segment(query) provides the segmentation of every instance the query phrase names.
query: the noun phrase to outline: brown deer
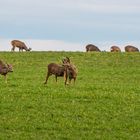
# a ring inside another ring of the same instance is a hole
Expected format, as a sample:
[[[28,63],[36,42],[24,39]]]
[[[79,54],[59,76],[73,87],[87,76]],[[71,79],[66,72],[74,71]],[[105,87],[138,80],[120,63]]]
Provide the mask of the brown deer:
[[[15,51],[16,46],[18,49],[19,47],[19,51],[24,51],[22,50],[29,51],[31,50],[31,48],[27,48],[27,47],[24,42],[22,42],[18,40],[12,40],[11,43],[12,47],[11,51]]]
[[[62,60],[64,66],[65,65],[69,65],[70,66],[67,72],[68,72],[67,75],[69,79],[69,83],[71,83],[72,78],[74,80],[74,84],[75,83],[78,71],[75,65],[73,64],[71,64],[69,57],[67,57]]]
[[[49,76],[54,75],[55,75],[56,83],[57,81],[57,77],[64,77],[64,81],[65,85],[67,84],[67,80],[69,77],[69,82],[71,82],[71,79],[74,79],[75,82],[77,74],[74,67],[75,66],[73,66],[68,62],[70,62],[70,58],[69,60],[67,59],[63,60],[65,59],[62,60],[63,64],[61,65],[59,65],[54,63],[50,63],[48,66],[48,70],[45,82],[44,84],[48,84],[47,83]],[[65,64],[64,62],[65,60]]]
[[[92,44],[88,44],[86,47],[86,52],[94,51],[98,52],[101,52],[101,50],[96,46]]]
[[[126,47],[125,45],[125,52],[139,52],[139,49],[131,45],[127,45]]]
[[[121,49],[117,46],[112,46],[110,49],[111,52],[121,52]]]
[[[1,59],[0,62],[0,74],[4,76],[6,84],[7,82],[7,75],[9,72],[13,72],[13,69],[11,64],[5,64]]]

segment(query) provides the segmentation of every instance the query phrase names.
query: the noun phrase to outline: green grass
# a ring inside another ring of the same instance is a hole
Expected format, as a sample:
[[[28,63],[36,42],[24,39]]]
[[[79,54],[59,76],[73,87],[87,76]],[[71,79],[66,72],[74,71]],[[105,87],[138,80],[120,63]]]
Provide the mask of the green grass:
[[[23,52],[25,53],[0,52],[0,59],[2,59],[9,63],[13,64],[14,72],[8,74],[8,83],[6,84],[2,75],[0,79],[0,140],[76,140],[140,140],[140,53],[93,53],[71,52]],[[78,75],[76,83],[68,86],[64,86],[63,78],[58,78],[58,83],[56,84],[54,76],[50,77],[48,81],[48,85],[44,87],[44,83],[47,70],[47,65],[52,62],[61,63],[61,59],[66,56],[69,56],[78,69]]]

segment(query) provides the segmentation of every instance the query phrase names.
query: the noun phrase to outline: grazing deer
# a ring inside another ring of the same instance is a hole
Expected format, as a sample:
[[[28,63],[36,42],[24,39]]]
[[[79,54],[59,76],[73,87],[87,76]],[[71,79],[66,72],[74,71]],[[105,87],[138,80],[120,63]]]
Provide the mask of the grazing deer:
[[[112,46],[110,49],[111,52],[121,52],[121,49],[117,46]]]
[[[101,52],[101,50],[96,46],[92,44],[88,44],[86,47],[86,52],[94,51],[98,52]]]
[[[9,72],[13,72],[13,69],[11,64],[6,64],[2,61],[0,59],[0,74],[4,76],[6,84],[7,82],[7,75]]]
[[[12,47],[11,51],[15,51],[16,46],[18,49],[19,47],[19,51],[24,51],[22,50],[30,51],[31,49],[32,48],[27,48],[27,47],[24,42],[22,42],[18,40],[12,40],[11,43]]]
[[[139,52],[139,49],[131,45],[127,45],[126,47],[125,45],[125,52]]]

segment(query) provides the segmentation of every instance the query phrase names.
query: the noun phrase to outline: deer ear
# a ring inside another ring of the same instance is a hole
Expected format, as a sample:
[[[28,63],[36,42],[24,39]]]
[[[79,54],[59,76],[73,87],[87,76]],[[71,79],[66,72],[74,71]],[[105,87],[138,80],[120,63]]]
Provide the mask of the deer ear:
[[[67,63],[67,59],[65,58],[62,59],[63,64],[66,64]]]
[[[62,59],[62,63],[64,63],[64,59]]]
[[[70,58],[68,57],[65,58],[68,60],[69,64],[70,62]]]

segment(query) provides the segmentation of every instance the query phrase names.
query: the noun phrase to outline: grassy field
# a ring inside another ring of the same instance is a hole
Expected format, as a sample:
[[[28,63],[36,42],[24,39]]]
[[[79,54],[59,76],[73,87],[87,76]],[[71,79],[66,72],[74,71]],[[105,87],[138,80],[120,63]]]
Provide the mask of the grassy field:
[[[8,81],[7,85],[1,75],[0,80],[0,140],[140,140],[140,53],[109,53],[105,52],[97,53],[67,52],[25,52],[21,53],[15,52],[0,52],[0,59],[12,64],[14,68],[14,72],[8,74]],[[76,83],[68,86],[64,86],[63,78],[58,78],[58,83],[56,84],[54,76],[50,77],[48,81],[48,85],[44,87],[44,83],[47,70],[47,65],[52,62],[61,63],[61,59],[66,56],[70,57],[72,62],[78,67],[78,75]]]

